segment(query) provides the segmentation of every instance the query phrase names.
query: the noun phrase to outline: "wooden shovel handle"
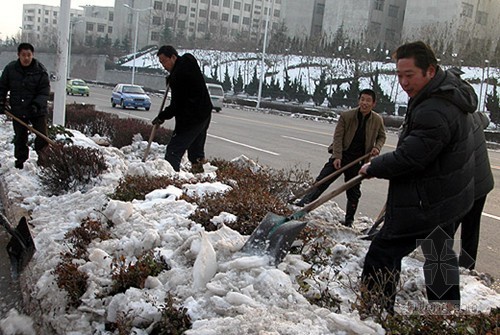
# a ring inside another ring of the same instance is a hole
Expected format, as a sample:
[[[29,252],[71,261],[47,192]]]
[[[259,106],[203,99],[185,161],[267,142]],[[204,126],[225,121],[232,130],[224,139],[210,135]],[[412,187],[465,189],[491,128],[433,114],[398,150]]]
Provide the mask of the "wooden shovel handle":
[[[329,175],[311,185],[310,187],[296,195],[293,198],[288,201],[291,202],[308,193],[312,190],[332,179],[337,176],[341,174],[348,169],[356,164],[357,164],[362,161],[369,158],[371,155],[371,153],[367,153],[346,165],[337,170]]]
[[[5,114],[28,129],[32,132],[44,139],[48,144],[54,147],[55,145],[56,147],[56,142],[52,140],[42,133],[15,116],[7,110],[4,110]]]
[[[321,197],[302,208],[301,212],[307,213],[311,211],[345,191],[358,184],[367,177],[364,175],[358,175],[347,182],[336,189]]]
[[[155,124],[152,129],[148,142],[148,144],[145,150],[142,162],[145,162],[149,153],[152,142],[156,134],[157,129],[159,128],[159,124]],[[159,113],[163,110],[167,97],[169,89],[169,84],[167,83],[166,89],[163,98],[159,112]]]

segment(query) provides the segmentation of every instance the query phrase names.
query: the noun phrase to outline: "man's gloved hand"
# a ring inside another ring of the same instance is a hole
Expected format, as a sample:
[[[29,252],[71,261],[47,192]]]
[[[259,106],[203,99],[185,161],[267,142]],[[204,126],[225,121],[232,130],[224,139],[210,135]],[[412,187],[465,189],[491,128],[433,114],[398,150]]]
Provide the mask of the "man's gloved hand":
[[[165,120],[162,119],[157,116],[158,117],[156,117],[152,120],[152,124],[155,125],[162,125],[160,124],[164,123]]]
[[[38,107],[36,105],[32,105],[31,107],[32,109],[32,113],[34,114],[38,114]]]

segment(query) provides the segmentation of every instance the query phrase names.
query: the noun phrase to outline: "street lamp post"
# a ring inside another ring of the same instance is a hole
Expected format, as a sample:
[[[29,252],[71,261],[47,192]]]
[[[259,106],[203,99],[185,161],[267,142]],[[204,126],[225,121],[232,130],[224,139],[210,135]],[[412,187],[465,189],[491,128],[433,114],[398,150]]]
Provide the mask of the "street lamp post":
[[[153,9],[154,8],[150,7],[142,9],[137,9],[132,7],[127,4],[123,4],[124,7],[128,8],[133,11],[137,12],[136,15],[135,34],[134,45],[133,58],[132,75],[131,84],[133,85],[135,80],[136,60],[137,47],[138,39],[139,19],[140,13],[141,12]]]

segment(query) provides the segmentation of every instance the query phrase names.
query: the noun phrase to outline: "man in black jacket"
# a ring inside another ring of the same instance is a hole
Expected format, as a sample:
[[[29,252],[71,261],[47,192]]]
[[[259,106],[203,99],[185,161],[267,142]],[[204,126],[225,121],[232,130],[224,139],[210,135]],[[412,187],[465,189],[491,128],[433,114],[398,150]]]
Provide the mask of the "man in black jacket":
[[[360,173],[370,177],[389,179],[389,186],[384,226],[373,240],[366,256],[362,276],[362,282],[367,290],[383,300],[378,300],[389,312],[393,312],[396,290],[399,279],[402,259],[420,245],[425,256],[424,273],[428,301],[450,303],[456,306],[460,304],[458,261],[453,249],[454,226],[470,209],[474,201],[474,141],[472,129],[472,114],[476,110],[478,99],[472,87],[450,71],[443,71],[438,65],[433,51],[423,41],[401,45],[394,54],[399,82],[410,98],[406,116],[396,149],[392,152],[375,157],[361,168]]]
[[[187,150],[188,158],[192,165],[192,172],[203,172],[202,164],[205,160],[205,153],[204,149],[207,133],[211,118],[212,104],[204,78],[196,59],[189,53],[179,56],[174,47],[167,45],[161,47],[157,53],[160,62],[170,74],[167,82],[171,91],[171,102],[151,123],[156,124],[161,124],[167,119],[175,118],[175,128],[171,139],[167,147],[165,158],[172,166],[175,171],[179,171],[182,157]]]
[[[50,83],[47,71],[43,64],[34,58],[34,47],[28,43],[21,43],[18,47],[18,59],[9,63],[4,69],[0,78],[0,112],[3,113],[7,100],[7,94],[10,90],[9,102],[12,114],[27,123],[31,123],[34,129],[38,130],[42,134],[47,135],[47,103],[50,91]],[[28,128],[13,120],[13,126],[15,135],[14,140],[14,145],[15,167],[19,169],[23,168],[24,162],[29,158],[28,137]],[[35,141],[34,146],[38,156],[38,165],[44,165],[46,157],[46,151],[48,144],[44,139],[37,135]]]

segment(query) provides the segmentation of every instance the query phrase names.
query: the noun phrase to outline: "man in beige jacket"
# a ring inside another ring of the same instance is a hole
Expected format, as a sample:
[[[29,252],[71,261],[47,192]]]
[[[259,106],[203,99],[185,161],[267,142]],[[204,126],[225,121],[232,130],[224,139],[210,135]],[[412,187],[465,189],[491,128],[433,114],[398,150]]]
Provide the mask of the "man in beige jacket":
[[[315,180],[318,181],[338,170],[344,166],[369,153],[373,156],[377,156],[380,152],[386,140],[386,135],[382,117],[372,110],[376,104],[376,95],[374,91],[370,89],[365,89],[360,92],[358,103],[358,107],[341,113],[339,120],[335,129],[333,141],[328,150],[332,155]],[[347,197],[346,215],[344,225],[348,226],[352,226],[361,194],[360,183],[346,191]],[[296,205],[302,206],[317,199],[337,178],[332,179],[318,186],[302,198]],[[346,182],[356,176],[363,163],[362,161],[344,171],[344,176]]]

